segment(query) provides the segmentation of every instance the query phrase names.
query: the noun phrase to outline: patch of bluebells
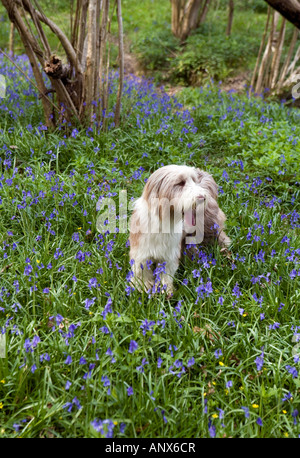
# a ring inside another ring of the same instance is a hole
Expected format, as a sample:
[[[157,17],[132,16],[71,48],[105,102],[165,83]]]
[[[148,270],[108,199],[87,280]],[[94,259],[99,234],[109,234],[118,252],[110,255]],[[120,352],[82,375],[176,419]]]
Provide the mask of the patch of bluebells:
[[[19,200],[13,201],[19,213],[35,210],[37,217],[41,219],[44,233],[35,237],[35,249],[43,244],[45,235],[50,238],[53,249],[51,257],[46,263],[36,264],[31,252],[26,254],[26,260],[9,289],[0,292],[1,312],[7,313],[6,302],[10,300],[10,294],[19,294],[20,302],[11,301],[10,312],[21,314],[24,307],[22,296],[28,284],[28,294],[35,293],[38,300],[56,289],[38,282],[45,270],[48,275],[62,274],[68,265],[57,265],[68,257],[63,245],[54,242],[57,236],[56,226],[60,221],[62,209],[73,209],[85,221],[85,230],[73,228],[70,237],[76,269],[71,272],[72,286],[78,288],[83,277],[86,283],[85,295],[81,297],[83,308],[89,311],[97,308],[96,296],[102,298],[108,285],[98,281],[96,274],[102,275],[101,268],[93,271],[94,249],[105,266],[123,275],[121,263],[114,258],[117,238],[111,234],[95,234],[93,245],[86,245],[86,239],[91,236],[91,212],[76,188],[80,186],[78,171],[74,169],[67,173],[75,189],[67,189],[62,179],[44,163],[40,164],[41,178],[34,168],[28,166],[22,173],[29,183],[38,183],[40,179],[47,190],[23,189],[18,181],[20,173],[14,166],[14,155],[5,145],[2,163],[4,174],[0,181],[0,189],[15,190]],[[233,297],[240,306],[238,320],[245,314],[241,298],[249,282],[249,295],[260,308],[264,307],[267,301],[266,287],[280,282],[272,267],[266,272],[269,261],[281,258],[288,263],[288,278],[295,283],[299,280],[299,249],[294,248],[290,234],[282,236],[274,250],[268,248],[269,237],[276,233],[274,220],[264,220],[264,210],[278,211],[285,199],[271,195],[263,195],[264,186],[271,182],[271,178],[256,177],[251,179],[244,174],[247,163],[235,158],[220,173],[220,196],[224,200],[231,185],[235,196],[241,201],[243,191],[247,192],[246,199],[240,204],[249,210],[249,192],[257,197],[255,209],[250,216],[252,224],[245,238],[250,245],[255,247],[255,252],[232,253],[231,275],[237,275],[246,263],[249,253],[255,262],[255,268],[245,280],[245,285],[239,279],[230,284],[225,300],[216,290],[214,276],[205,277],[212,267],[220,268],[219,260],[215,259],[211,251],[198,248],[191,259],[195,266],[181,283],[190,286],[195,280],[193,304],[198,305],[214,297],[216,303],[226,307],[228,296]],[[125,97],[137,96],[138,101],[133,113],[136,126],[142,136],[146,134],[148,119],[158,119],[157,136],[175,136],[171,115],[181,122],[179,142],[185,143],[187,149],[193,148],[193,136],[197,131],[192,112],[165,93],[159,96],[153,84],[148,81],[139,81],[133,77],[125,81],[124,90]],[[142,153],[147,166],[134,166],[127,161],[128,174],[119,168],[121,160],[117,156],[118,143],[115,138],[109,149],[114,149],[114,168],[108,167],[101,179],[93,163],[89,162],[82,174],[85,199],[92,202],[99,193],[103,196],[116,196],[116,187],[121,179],[137,187],[145,182],[150,154]],[[79,364],[70,349],[70,343],[81,323],[69,324],[66,312],[65,318],[59,314],[49,318],[50,331],[61,336],[70,354],[64,353],[63,361],[67,366],[76,365],[85,371],[83,376],[84,380],[92,377],[95,366],[85,355],[80,357]],[[95,361],[99,361],[103,353],[108,357],[109,363],[116,363],[114,344],[118,334],[109,319],[113,311],[113,300],[106,292],[106,303],[101,313],[104,323],[96,331],[107,345],[95,351]],[[170,345],[168,358],[157,357],[156,364],[166,375],[180,378],[192,373],[195,360],[192,356],[182,356],[175,345]],[[183,300],[179,300],[176,304],[172,304],[172,313],[167,315],[161,306],[158,320],[147,318],[140,320],[136,332],[150,339],[159,328],[164,329],[172,316],[179,327],[178,332],[182,331]],[[244,117],[244,108],[237,99],[231,98],[232,106],[226,106],[226,113],[222,112],[222,97],[219,93],[219,123],[238,122],[238,129],[245,129],[248,120]],[[143,373],[149,365],[148,359],[140,357],[141,344],[132,339],[124,351],[129,353],[138,373]],[[19,101],[19,97],[10,84],[9,92],[11,100],[17,103],[6,106],[1,103],[2,110],[15,120],[26,112]],[[112,437],[117,424],[111,420],[94,420],[91,426],[104,437]],[[7,236],[3,246],[3,260],[8,259],[11,253],[22,247],[22,242],[11,242],[8,238],[15,237],[16,229],[4,232]],[[300,227],[298,210],[293,209],[280,216],[282,223],[292,230]],[[162,290],[161,278],[166,266],[162,263],[154,269],[155,285],[153,293]],[[271,317],[267,305],[259,315],[261,321],[267,318],[273,320],[272,324],[268,321],[269,330],[281,331],[280,324]],[[38,336],[25,340],[24,347],[26,354],[34,353],[40,341]],[[21,331],[13,323],[15,316],[7,317],[1,333],[9,329],[18,336]],[[69,413],[73,413],[82,407],[78,398],[74,398],[62,407]],[[286,372],[294,378],[298,376],[299,355],[294,355],[294,366],[285,365]],[[26,130],[42,137],[45,127],[42,123],[37,126],[27,125]],[[109,396],[113,379],[104,374],[100,380]],[[254,360],[257,371],[264,369],[264,349]],[[273,125],[270,116],[262,115],[258,105],[258,118],[263,126]],[[39,100],[30,84],[25,91],[31,96],[26,103],[31,105]],[[214,438],[218,432],[211,417],[208,422],[208,434]],[[44,149],[49,160],[56,158],[56,145]],[[85,147],[94,140],[95,133],[91,127],[86,132]],[[277,311],[283,316],[290,304],[287,300],[279,303]],[[135,288],[128,284],[125,289],[124,300],[130,300]],[[39,354],[39,363],[51,361],[50,352]],[[73,129],[70,136],[71,141],[80,141],[79,130]],[[57,199],[58,205],[46,208],[48,196]],[[127,396],[135,396],[138,390],[130,385],[127,389]],[[60,148],[69,148],[69,139],[65,138],[59,143]],[[164,422],[168,421],[164,409],[156,408]],[[213,351],[216,359],[223,357],[222,349]],[[94,143],[92,149],[96,155],[102,149]],[[291,204],[296,205],[297,194],[290,195]],[[298,417],[298,411],[294,408],[292,415],[294,424]],[[249,408],[242,406],[245,418],[249,418]],[[21,67],[26,69],[25,60],[16,58]],[[125,272],[126,282],[132,278],[132,271]],[[234,328],[236,324],[232,320],[227,322],[228,327]],[[232,389],[232,380],[226,382],[226,389]],[[158,150],[164,153],[162,144],[158,139]],[[72,387],[69,380],[64,387],[67,391]],[[292,397],[289,392],[283,399],[287,402]],[[37,365],[33,364],[28,368],[34,373]],[[1,192],[0,204],[7,203]],[[224,411],[219,408],[219,417],[223,419]],[[207,122],[215,122],[213,113]],[[19,216],[15,215],[11,222],[19,221]],[[259,416],[256,423],[262,427],[262,421]],[[296,137],[291,135],[290,142],[295,142]],[[92,269],[83,272],[82,266]],[[200,140],[200,146],[205,145],[205,140]],[[195,152],[189,151],[191,159]],[[28,75],[33,75],[30,66]],[[206,399],[205,405],[206,413],[208,407]],[[145,267],[150,269],[150,261]],[[31,157],[35,154],[32,148]],[[140,358],[137,364],[135,357]],[[281,156],[281,164],[285,162]],[[208,91],[207,104],[210,96]]]

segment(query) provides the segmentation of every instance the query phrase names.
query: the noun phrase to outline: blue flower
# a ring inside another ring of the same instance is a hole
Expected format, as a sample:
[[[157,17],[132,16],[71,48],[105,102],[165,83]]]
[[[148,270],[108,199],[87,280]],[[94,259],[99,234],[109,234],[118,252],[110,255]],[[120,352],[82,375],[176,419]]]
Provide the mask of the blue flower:
[[[263,423],[261,418],[259,417],[258,417],[256,422],[259,426],[263,426]]]
[[[285,366],[285,367],[288,372],[292,375],[292,378],[297,378],[298,376],[298,372],[296,368],[292,366],[288,365]]]
[[[127,388],[127,395],[130,396],[134,394],[133,388],[130,386]]]
[[[129,349],[128,352],[131,353],[132,353],[137,350],[138,346],[137,342],[133,340],[131,340],[129,345]]]
[[[243,409],[245,414],[245,418],[249,418],[250,414],[249,413],[249,408],[247,407],[242,406],[241,408]]]

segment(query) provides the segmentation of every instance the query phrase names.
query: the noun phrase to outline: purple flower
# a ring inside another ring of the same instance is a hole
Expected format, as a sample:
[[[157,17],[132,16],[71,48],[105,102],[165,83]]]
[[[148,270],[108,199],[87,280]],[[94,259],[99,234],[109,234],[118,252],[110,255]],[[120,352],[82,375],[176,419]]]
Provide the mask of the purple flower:
[[[81,409],[81,405],[77,397],[74,397],[72,401],[73,402],[67,402],[64,406],[63,404],[63,408],[67,408],[68,412],[72,412],[71,411],[74,405],[75,406],[79,409],[77,410]]]
[[[187,363],[187,367],[190,367],[195,364],[195,360],[193,356],[192,358],[189,359]]]
[[[35,350],[34,349],[40,341],[40,340],[39,336],[35,335],[30,343],[30,339],[26,339],[24,345],[24,346],[26,353],[28,353],[30,349],[31,353]]]
[[[259,371],[262,369],[264,362],[264,352],[262,352],[261,355],[256,358],[255,361],[257,368],[258,372]]]
[[[72,357],[69,355],[68,355],[65,361],[65,365],[66,364],[68,365],[72,363]]]
[[[149,362],[145,360],[147,359],[145,358],[142,359],[142,363],[141,365],[136,367],[136,370],[142,373],[144,372],[144,365],[149,364]]]
[[[281,400],[282,402],[287,401],[291,399],[292,399],[292,395],[289,391]]]
[[[263,426],[263,423],[261,418],[259,417],[258,417],[256,422],[259,426]]]
[[[245,418],[249,418],[250,414],[249,413],[249,408],[247,407],[242,406],[241,408],[243,409],[245,414]]]
[[[275,322],[274,324],[269,326],[270,331],[271,330],[274,330],[278,328],[279,328],[280,324],[281,323]]]
[[[297,423],[297,417],[299,413],[297,409],[294,409],[292,413],[292,416],[294,420],[293,422],[295,426]]]
[[[24,270],[24,275],[29,276],[31,273],[33,269],[31,265],[29,264],[27,264]]]
[[[130,386],[127,388],[127,395],[130,396],[134,394],[133,388]]]
[[[82,355],[79,361],[79,364],[82,365],[87,363],[87,361]]]
[[[232,294],[237,297],[237,298],[241,296],[242,293],[240,291],[240,287],[239,289],[238,283],[236,283],[232,291]]]
[[[215,358],[217,359],[223,355],[222,351],[223,350],[219,349],[215,351],[214,354]]]
[[[211,419],[209,419],[208,426],[208,431],[211,438],[214,438],[216,435],[216,427],[212,424]]]
[[[105,387],[110,386],[110,381],[106,375],[104,376],[102,376],[101,381],[103,382],[103,386]]]
[[[91,298],[93,299],[88,299],[88,297],[85,301],[85,307],[88,311],[89,309],[92,305],[94,305],[96,298],[96,297]]]
[[[112,420],[108,419],[106,420],[93,420],[91,423],[91,424],[97,432],[99,432],[104,436],[107,438],[112,438],[113,436],[113,430],[115,426],[114,422]]]
[[[155,321],[148,321],[146,318],[142,323],[140,327],[142,330],[142,334],[145,335],[146,335],[147,332],[152,330],[152,328],[155,324]]]
[[[129,349],[128,352],[131,353],[132,353],[137,350],[138,346],[137,342],[133,340],[131,340],[129,345]]]
[[[100,314],[102,315],[104,320],[105,320],[108,313],[112,313],[112,301],[111,297],[109,297],[107,302],[102,313]]]
[[[298,376],[298,372],[296,368],[292,366],[288,365],[285,366],[285,367],[287,371],[291,374],[293,378],[297,378]]]

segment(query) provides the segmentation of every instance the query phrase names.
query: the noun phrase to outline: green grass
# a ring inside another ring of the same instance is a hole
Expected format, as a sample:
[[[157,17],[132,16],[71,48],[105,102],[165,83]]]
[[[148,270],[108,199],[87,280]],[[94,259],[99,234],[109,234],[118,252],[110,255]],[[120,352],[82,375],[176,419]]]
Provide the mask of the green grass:
[[[299,112],[253,96],[221,93],[216,86],[183,90],[175,100],[145,80],[127,79],[124,89],[122,126],[104,133],[95,128],[49,132],[43,127],[40,102],[26,80],[15,69],[1,61],[1,70],[9,82],[6,99],[1,100],[0,273],[0,330],[6,341],[6,358],[0,358],[0,436],[5,437],[88,437],[112,435],[116,437],[298,437],[299,385],[298,339],[299,333],[299,169]],[[128,201],[141,195],[145,179],[160,165],[171,163],[195,165],[212,173],[220,188],[219,204],[228,216],[227,231],[232,240],[230,251],[222,251],[218,246],[200,247],[193,260],[184,255],[175,279],[175,294],[170,300],[161,294],[150,296],[132,290],[128,281],[130,267],[128,233],[99,234],[96,228],[96,203],[101,196],[114,198],[118,212],[119,190],[127,191]],[[131,340],[137,343],[136,351],[129,353]],[[26,63],[19,57],[18,64],[26,67]]]

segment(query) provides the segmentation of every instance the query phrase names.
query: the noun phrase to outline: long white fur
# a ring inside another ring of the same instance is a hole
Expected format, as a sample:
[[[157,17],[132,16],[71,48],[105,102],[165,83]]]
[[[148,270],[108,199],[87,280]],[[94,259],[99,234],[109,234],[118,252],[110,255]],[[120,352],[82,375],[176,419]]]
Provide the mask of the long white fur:
[[[139,290],[143,288],[147,291],[153,289],[154,283],[153,269],[147,267],[147,260],[156,263],[165,263],[165,271],[161,275],[161,282],[168,294],[172,294],[173,288],[173,278],[178,267],[181,254],[182,244],[187,234],[195,231],[195,227],[183,218],[182,209],[188,210],[194,208],[195,203],[204,202],[204,221],[200,221],[204,227],[204,242],[216,238],[221,246],[228,246],[230,241],[223,229],[226,217],[217,205],[217,186],[211,175],[202,170],[187,166],[169,165],[156,170],[149,178],[145,186],[141,197],[135,202],[130,224],[130,258],[134,261],[133,268],[134,277],[132,282]],[[164,222],[168,230],[169,222],[165,220],[168,215],[168,202],[174,203],[170,230],[164,234]],[[164,214],[164,205],[160,208],[153,203],[158,201],[166,204],[166,211]],[[214,225],[219,227],[217,234],[210,228]]]

